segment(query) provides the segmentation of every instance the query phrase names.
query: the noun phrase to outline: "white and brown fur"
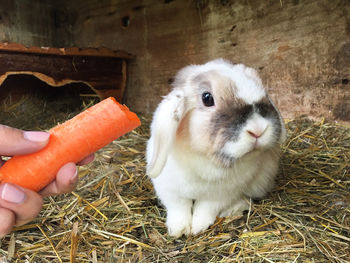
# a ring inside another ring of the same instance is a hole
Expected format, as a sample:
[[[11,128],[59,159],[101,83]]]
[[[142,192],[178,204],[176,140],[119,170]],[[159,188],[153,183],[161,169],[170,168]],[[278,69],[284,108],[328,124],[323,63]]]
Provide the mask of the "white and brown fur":
[[[172,90],[162,101],[155,112],[151,127],[151,136],[147,145],[147,173],[152,179],[157,195],[167,210],[167,224],[169,235],[177,237],[183,235],[196,234],[207,229],[215,220],[216,216],[224,216],[241,213],[247,206],[246,198],[261,198],[272,188],[278,168],[280,145],[284,140],[285,130],[280,114],[268,96],[256,71],[241,64],[234,65],[222,58],[202,65],[192,65],[184,68],[176,75]],[[206,92],[211,93],[215,104],[209,107],[204,105],[201,95]]]

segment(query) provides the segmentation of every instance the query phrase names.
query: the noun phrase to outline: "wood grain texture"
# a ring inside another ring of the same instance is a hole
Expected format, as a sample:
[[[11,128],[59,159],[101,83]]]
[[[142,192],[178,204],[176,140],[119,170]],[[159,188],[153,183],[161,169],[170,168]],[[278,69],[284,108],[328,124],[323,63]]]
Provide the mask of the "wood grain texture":
[[[304,114],[314,118],[325,117],[335,121],[350,122],[350,3],[346,0],[316,0],[300,1],[296,0],[276,1],[243,0],[199,1],[173,0],[168,1],[145,0],[141,2],[134,0],[100,0],[88,0],[84,1],[73,1],[71,8],[77,14],[72,33],[74,45],[85,47],[103,46],[121,49],[136,55],[136,59],[129,64],[129,76],[126,94],[126,102],[133,110],[150,113],[154,110],[160,100],[170,89],[168,82],[180,68],[192,63],[202,63],[218,57],[223,57],[238,63],[244,63],[258,70],[284,117],[289,118]],[[122,24],[129,18],[127,27]]]
[[[254,0],[190,0],[102,0],[56,1],[44,0],[39,3],[27,0],[4,0],[0,12],[0,41],[16,41],[26,45],[60,47],[65,46],[92,47],[105,47],[115,50],[124,50],[136,56],[128,65],[128,77],[125,101],[134,111],[151,113],[161,99],[171,88],[168,83],[179,69],[189,64],[199,64],[215,58],[222,57],[237,63],[244,63],[258,70],[284,117],[289,118],[305,114],[313,118],[326,118],[336,121],[350,123],[350,0],[285,0],[281,1],[271,0],[266,1]]]
[[[116,58],[125,59],[131,59],[135,57],[131,54],[120,50],[112,50],[104,47],[100,48],[86,48],[70,47],[64,48],[46,47],[42,47],[32,46],[28,47],[19,43],[3,42],[0,45],[0,51],[6,52],[17,53],[33,54],[38,55],[47,55],[70,56],[75,56],[98,57]]]
[[[38,46],[67,46],[71,40],[69,32],[69,23],[74,18],[74,14],[67,10],[62,1],[42,0],[38,1],[24,0],[1,0],[0,19],[0,40],[2,41],[22,43],[23,45]]]
[[[79,82],[86,84],[102,99],[111,96],[115,97],[121,102],[125,88],[126,82],[126,60],[122,58],[103,56],[98,56],[88,55],[84,52],[71,54],[59,55],[54,52],[49,53],[46,49],[44,53],[34,53],[35,47],[28,53],[26,48],[24,52],[17,50],[2,50],[0,47],[0,85],[9,75],[23,74],[32,75],[52,86],[62,86],[70,83]]]

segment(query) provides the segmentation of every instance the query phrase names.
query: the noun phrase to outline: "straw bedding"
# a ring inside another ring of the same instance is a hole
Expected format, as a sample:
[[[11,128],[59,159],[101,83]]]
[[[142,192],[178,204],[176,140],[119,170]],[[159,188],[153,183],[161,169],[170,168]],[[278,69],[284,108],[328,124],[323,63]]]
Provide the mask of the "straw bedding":
[[[303,118],[287,121],[288,139],[284,145],[280,171],[275,188],[267,197],[259,201],[251,201],[250,210],[240,217],[218,218],[214,225],[204,233],[186,238],[172,239],[167,235],[165,223],[165,211],[156,198],[150,181],[145,175],[145,144],[149,135],[149,117],[142,117],[143,125],[127,135],[111,143],[97,153],[95,162],[79,169],[80,183],[73,193],[46,199],[42,212],[36,220],[25,226],[17,227],[13,233],[0,240],[0,262],[259,262],[350,262],[350,128],[323,121],[313,121]],[[3,104],[0,121],[9,125],[27,129],[46,129],[81,110],[80,105],[68,112],[49,112],[52,106],[37,107],[40,103],[32,98],[11,105]],[[85,102],[85,107],[94,102]],[[36,104],[37,112],[33,108]]]

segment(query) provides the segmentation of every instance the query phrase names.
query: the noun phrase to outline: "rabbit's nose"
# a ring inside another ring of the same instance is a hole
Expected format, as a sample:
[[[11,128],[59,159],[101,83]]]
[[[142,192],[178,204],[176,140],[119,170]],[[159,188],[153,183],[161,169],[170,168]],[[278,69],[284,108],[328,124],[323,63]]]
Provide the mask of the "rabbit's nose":
[[[261,133],[257,132],[253,131],[255,132],[248,130],[247,133],[253,137],[258,138],[261,136]]]
[[[247,133],[251,136],[257,139],[261,137],[263,134],[265,130],[266,129],[261,129],[259,130],[247,130]]]
[[[246,126],[244,130],[245,133],[250,137],[257,139],[263,136],[266,131],[268,130],[269,124],[267,120],[259,115],[254,113],[252,117],[248,121]]]

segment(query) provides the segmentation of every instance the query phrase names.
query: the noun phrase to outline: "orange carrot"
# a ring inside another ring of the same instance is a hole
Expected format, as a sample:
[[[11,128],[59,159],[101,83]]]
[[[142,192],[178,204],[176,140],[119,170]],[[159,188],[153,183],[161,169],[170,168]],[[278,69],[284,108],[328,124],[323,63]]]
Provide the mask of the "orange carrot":
[[[38,152],[26,155],[14,156],[3,165],[0,169],[0,183],[7,182],[19,185],[26,188],[38,191],[54,180],[59,169],[65,164],[69,162],[78,162],[84,158],[140,125],[140,121],[136,115],[125,106],[121,105],[113,98],[107,98],[64,123],[53,128],[49,131],[50,137],[48,145],[43,149]]]

